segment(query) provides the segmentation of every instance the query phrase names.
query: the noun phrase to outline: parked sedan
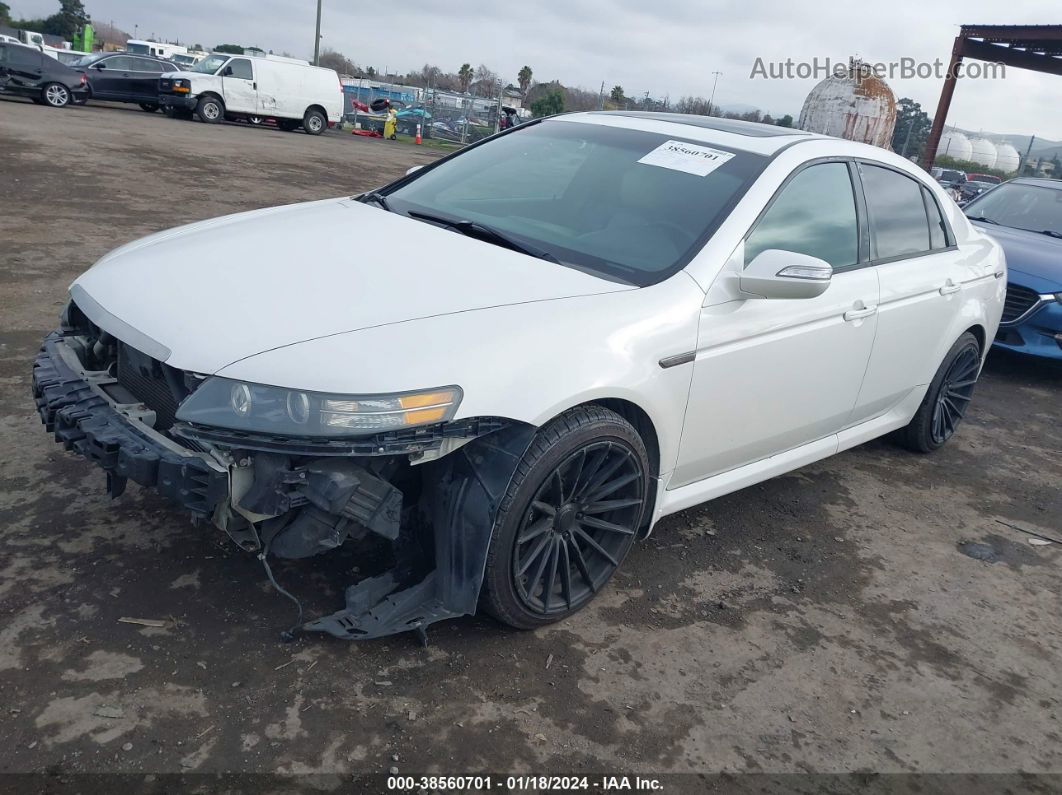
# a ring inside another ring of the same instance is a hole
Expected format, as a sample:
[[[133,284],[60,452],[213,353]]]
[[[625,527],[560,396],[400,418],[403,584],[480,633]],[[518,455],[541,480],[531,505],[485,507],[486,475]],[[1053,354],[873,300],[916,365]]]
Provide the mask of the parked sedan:
[[[943,446],[960,426],[1003,307],[1005,264],[1000,245],[974,227],[923,170],[881,148],[774,126],[676,114],[590,112],[533,121],[486,139],[367,194],[250,212],[167,231],[116,249],[74,281],[60,327],[46,338],[34,366],[33,388],[41,418],[61,443],[105,469],[109,494],[119,496],[129,479],[162,492],[269,565],[270,558],[306,558],[356,544],[378,568],[346,589],[343,609],[297,627],[357,640],[410,630],[482,608],[507,624],[528,630],[565,618],[591,601],[660,518],[895,431],[906,447],[927,453]],[[432,256],[394,258],[394,239]]]
[[[1002,184],[964,206],[964,212],[975,224],[997,240],[1004,247],[1009,271],[1006,300],[999,330],[993,344],[998,348],[1062,361],[1062,180],[1019,178]]]
[[[0,92],[28,97],[35,103],[61,108],[86,96],[86,80],[85,75],[44,54],[36,48],[0,41]]]
[[[76,68],[83,70],[88,78],[89,98],[94,99],[139,104],[144,111],[153,112],[159,109],[159,79],[163,74],[178,71],[180,67],[170,62],[149,56],[124,53],[96,53],[85,57],[76,62]]]

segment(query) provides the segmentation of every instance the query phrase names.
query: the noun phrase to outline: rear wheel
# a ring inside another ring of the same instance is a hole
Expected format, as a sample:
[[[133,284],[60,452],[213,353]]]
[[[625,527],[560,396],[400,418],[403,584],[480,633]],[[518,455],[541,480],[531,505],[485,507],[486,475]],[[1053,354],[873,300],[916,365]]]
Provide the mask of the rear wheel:
[[[222,102],[219,98],[212,96],[204,96],[198,101],[195,113],[200,120],[206,123],[220,123],[224,118],[224,107]]]
[[[304,117],[302,125],[306,133],[312,135],[319,135],[323,132],[327,125],[327,121],[324,115],[320,111],[311,109],[307,111]]]
[[[980,344],[972,333],[966,332],[956,342],[945,357],[930,385],[917,413],[908,425],[897,433],[897,440],[904,446],[913,451],[927,453],[940,448],[953,436],[965,414],[971,400],[978,376],[981,360]]]
[[[71,100],[71,94],[69,90],[65,85],[58,83],[48,83],[42,90],[42,101],[49,106],[57,108],[67,107]]]
[[[139,103],[139,107],[146,112],[153,113],[159,109],[159,105],[154,103]]]
[[[247,117],[247,122],[252,125],[257,126],[261,126],[264,122],[264,117],[253,115]]]
[[[561,620],[588,604],[616,571],[631,548],[647,505],[650,481],[647,451],[637,431],[618,414],[599,406],[581,406],[565,413],[539,430],[519,465],[502,504],[488,554],[481,601],[484,608],[499,620],[517,628],[530,629]]]

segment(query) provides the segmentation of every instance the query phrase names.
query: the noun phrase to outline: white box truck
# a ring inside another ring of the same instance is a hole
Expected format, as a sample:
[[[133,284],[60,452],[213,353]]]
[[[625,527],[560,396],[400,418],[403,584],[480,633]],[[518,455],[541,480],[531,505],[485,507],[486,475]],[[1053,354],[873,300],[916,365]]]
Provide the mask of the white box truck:
[[[312,66],[306,61],[272,55],[256,56],[212,53],[189,70],[164,74],[159,83],[159,105],[186,119],[195,116],[206,123],[217,123],[227,119],[244,119],[252,121],[273,117],[282,130],[293,130],[301,126],[308,134],[317,135],[340,121],[343,109],[342,85],[335,70]]]

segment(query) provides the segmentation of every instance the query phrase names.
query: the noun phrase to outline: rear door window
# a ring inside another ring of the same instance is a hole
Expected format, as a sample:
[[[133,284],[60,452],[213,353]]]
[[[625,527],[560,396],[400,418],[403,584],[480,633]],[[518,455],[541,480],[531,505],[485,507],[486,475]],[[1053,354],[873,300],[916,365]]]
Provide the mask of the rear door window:
[[[854,195],[848,167],[845,163],[835,162],[809,166],[800,171],[785,184],[747,238],[745,248],[745,264],[766,249],[780,249],[804,254],[823,259],[836,269],[853,265],[858,261],[858,227]]]
[[[929,223],[923,198],[921,185],[914,179],[887,168],[863,163],[860,168],[870,221],[873,258],[878,260],[917,255],[931,250]]]
[[[124,72],[129,71],[135,71],[139,68],[135,63],[141,59],[125,56],[118,56],[106,59],[101,62],[105,69]]]
[[[37,50],[27,47],[17,46],[9,46],[4,48],[8,53],[6,64],[12,68],[19,67],[36,67],[40,65],[42,54]]]
[[[145,58],[136,58],[132,59],[135,63],[135,69],[140,72],[161,73],[162,68],[159,62]]]

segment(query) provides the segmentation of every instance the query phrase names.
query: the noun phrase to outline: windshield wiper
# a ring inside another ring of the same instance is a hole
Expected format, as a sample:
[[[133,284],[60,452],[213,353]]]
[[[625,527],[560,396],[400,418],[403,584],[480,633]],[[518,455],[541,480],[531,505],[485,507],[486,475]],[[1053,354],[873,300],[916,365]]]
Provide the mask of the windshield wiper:
[[[416,219],[439,224],[452,229],[466,236],[471,237],[521,253],[561,265],[560,260],[550,253],[519,242],[492,227],[468,220],[454,220],[441,216],[410,210],[407,214],[411,217]]]
[[[994,225],[999,225],[999,222],[992,219],[986,217],[982,215],[983,216],[967,216],[970,220],[979,221]]]
[[[373,202],[377,204],[386,211],[390,212],[391,209],[385,196],[378,191],[372,191],[365,194],[358,200],[364,203]]]
[[[1062,233],[1054,230],[1042,230],[1041,234],[1056,238],[1062,238]]]

